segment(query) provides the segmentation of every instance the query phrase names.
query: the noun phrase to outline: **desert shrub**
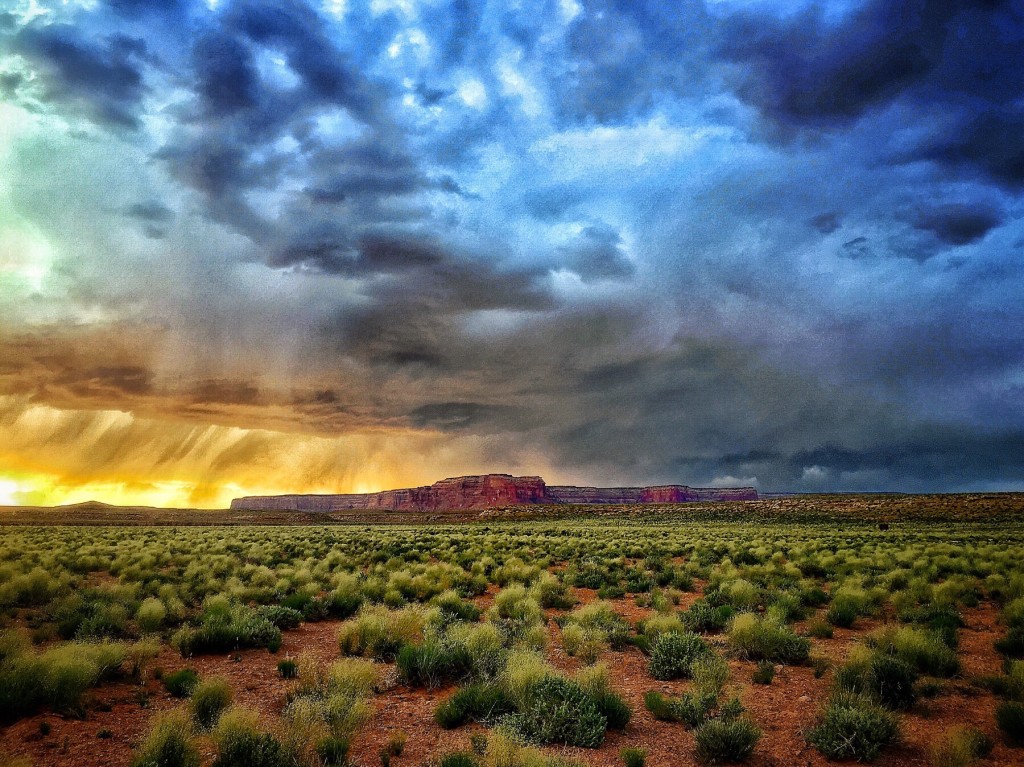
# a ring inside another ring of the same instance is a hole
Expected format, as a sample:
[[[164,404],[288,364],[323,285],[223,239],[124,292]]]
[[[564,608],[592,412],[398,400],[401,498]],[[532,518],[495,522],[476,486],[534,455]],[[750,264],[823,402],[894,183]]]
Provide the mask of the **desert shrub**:
[[[655,718],[660,720],[682,723],[690,728],[697,728],[712,717],[718,705],[718,696],[714,693],[703,692],[695,689],[684,693],[677,697],[665,697],[655,691],[651,691],[645,694],[645,705]]]
[[[1011,658],[1019,659],[1024,658],[1024,628],[1018,626],[1014,626],[1009,629],[1006,635],[995,642],[995,647],[998,652]]]
[[[646,764],[647,750],[635,747],[625,747],[620,752],[620,756],[623,762],[624,767],[645,767]]]
[[[984,733],[974,728],[961,727],[948,732],[942,737],[931,744],[929,748],[929,767],[968,767],[978,759],[987,756],[993,747],[991,739]]]
[[[461,688],[440,703],[435,711],[435,720],[443,729],[452,729],[471,721],[482,722],[492,722],[501,716],[514,710],[512,703],[501,686],[491,683],[477,683]]]
[[[243,605],[232,605],[219,600],[208,600],[198,625],[179,629],[172,637],[171,643],[184,658],[198,654],[224,652],[249,647],[265,647],[274,652],[280,646],[281,632],[273,623],[253,609]]]
[[[301,610],[290,607],[279,605],[264,605],[256,608],[256,614],[260,617],[265,619],[279,629],[295,629],[302,623],[304,613]]]
[[[518,583],[505,588],[496,595],[494,603],[487,613],[488,620],[498,628],[507,641],[513,642],[523,640],[527,635],[530,629],[543,623],[543,615],[539,604],[529,594],[526,588]]]
[[[590,664],[595,663],[607,647],[606,634],[599,629],[589,628],[571,622],[563,628],[561,637],[563,646],[567,654],[571,657],[576,657],[585,663]]]
[[[715,699],[720,693],[729,677],[729,668],[727,662],[720,656],[712,651],[697,658],[691,666],[691,675],[694,685],[694,690],[698,695]]]
[[[576,625],[584,629],[598,641],[605,641],[615,649],[620,649],[626,645],[629,639],[630,632],[629,625],[617,614],[609,603],[602,601],[598,601],[577,609],[565,617],[566,626]]]
[[[810,623],[807,630],[808,635],[814,638],[821,639],[832,639],[834,635],[833,627],[829,622],[817,620]]]
[[[449,642],[463,646],[468,654],[470,673],[473,678],[481,680],[493,679],[501,672],[508,656],[508,651],[505,647],[502,635],[496,627],[488,623],[477,623],[473,624],[458,624],[448,629],[446,637]]]
[[[591,748],[595,748],[603,742],[607,723],[594,701],[578,684],[549,673],[530,689],[529,705],[506,717],[507,724],[529,741],[543,745],[554,743]]]
[[[131,761],[131,767],[200,767],[200,755],[192,740],[192,734],[188,718],[181,710],[175,710],[157,716],[145,739],[135,752]]]
[[[763,660],[758,662],[757,666],[753,672],[752,681],[757,684],[770,685],[774,679],[775,673],[775,665],[772,661]]]
[[[575,682],[593,699],[599,711],[606,719],[608,729],[623,730],[631,720],[632,710],[622,697],[612,689],[609,670],[604,664],[583,668],[574,678]]]
[[[298,674],[298,665],[294,659],[290,658],[286,658],[279,661],[277,665],[277,669],[279,676],[283,679],[294,679]]]
[[[550,572],[544,571],[534,583],[530,591],[531,597],[537,601],[542,608],[566,609],[575,605],[575,599],[569,594],[567,585],[562,582],[559,578]]]
[[[199,675],[195,670],[186,668],[163,675],[162,682],[167,691],[173,696],[177,698],[183,698],[188,697],[199,683]]]
[[[320,739],[316,746],[316,754],[321,764],[327,767],[343,767],[348,764],[348,756],[351,745],[347,738],[333,735],[329,735]]]
[[[1024,703],[1013,701],[1002,701],[996,709],[996,721],[999,728],[1003,733],[1009,743],[1015,746],[1024,745]]]
[[[371,716],[372,710],[366,700],[373,692],[379,680],[379,670],[374,663],[363,659],[347,658],[335,662],[326,670],[310,656],[305,654],[298,659],[299,683],[285,710],[285,718],[291,733],[290,742],[296,742],[295,749],[315,743],[331,749],[347,748],[353,734]]]
[[[867,614],[870,608],[870,597],[863,589],[853,586],[843,586],[835,591],[825,617],[832,625],[845,628],[852,626],[858,616]]]
[[[167,611],[162,601],[154,597],[151,597],[144,600],[141,604],[136,614],[136,619],[140,627],[143,631],[152,632],[158,631],[162,626],[167,616]]]
[[[890,626],[877,629],[866,636],[865,643],[881,652],[900,659],[909,664],[921,673],[933,676],[946,677],[951,676],[959,670],[959,664],[955,651],[945,644],[939,636],[927,630],[908,626],[894,627]]]
[[[127,657],[129,645],[114,643],[71,642],[55,646],[41,653],[34,652],[19,634],[12,632],[0,632],[0,718],[10,719],[25,715],[44,705],[61,712],[81,714],[81,698],[88,689],[113,676],[121,667]]]
[[[916,697],[915,686],[918,676],[916,668],[901,658],[878,651],[869,652],[862,648],[856,648],[845,665],[836,672],[836,683],[838,688],[847,692],[871,696],[888,708],[899,709],[909,708],[913,704]]]
[[[723,604],[713,605],[705,599],[699,599],[692,604],[689,609],[682,613],[681,619],[688,630],[698,633],[718,633],[725,629],[736,612],[730,605]]]
[[[397,731],[390,734],[384,750],[393,757],[401,756],[404,751],[407,740],[407,735],[401,731]]]
[[[697,634],[687,632],[682,634],[671,632],[657,637],[652,645],[649,661],[649,672],[653,678],[660,680],[671,680],[689,676],[693,662],[699,657],[711,651],[707,642]]]
[[[708,764],[715,764],[745,761],[752,753],[761,735],[760,729],[747,718],[727,718],[723,717],[707,721],[696,729],[695,735],[698,760]]]
[[[461,751],[456,751],[443,754],[438,762],[438,767],[479,767],[479,761],[473,753]]]
[[[819,722],[808,734],[808,741],[820,752],[829,759],[855,759],[859,761],[872,761],[880,754],[881,750],[894,741],[898,733],[898,723],[895,715],[875,703],[868,697],[840,693],[833,696],[826,707]]]
[[[739,656],[752,660],[766,660],[778,663],[796,664],[807,660],[810,650],[810,643],[808,639],[798,636],[787,626],[770,618],[760,618],[752,614],[741,614],[734,618],[729,630],[729,642]]]
[[[752,583],[741,578],[722,586],[721,590],[727,601],[732,607],[738,610],[747,610],[756,607],[760,600],[760,590]]]
[[[257,724],[258,718],[255,712],[243,709],[231,708],[222,715],[212,736],[219,752],[211,767],[298,767],[298,760],[295,754],[290,752],[273,734],[260,731]]]
[[[454,623],[463,622],[474,622],[480,619],[481,611],[472,602],[462,599],[454,590],[448,590],[434,597],[431,601],[431,605],[437,608],[441,626],[446,627]]]
[[[399,610],[390,610],[377,606],[368,607],[364,606],[354,618],[344,623],[339,632],[339,643],[343,654],[372,657],[379,660],[392,660],[402,645],[414,643],[421,637],[425,621],[423,609],[415,606],[406,607]]]
[[[193,690],[189,703],[189,709],[193,719],[200,728],[209,730],[216,724],[222,712],[229,707],[233,699],[233,691],[227,679],[220,677],[212,677],[199,683]]]
[[[679,615],[671,613],[665,613],[651,616],[643,622],[641,629],[643,636],[650,640],[654,639],[661,634],[670,633],[684,633],[687,629]]]
[[[539,654],[526,650],[518,649],[509,654],[507,663],[501,674],[500,681],[515,708],[523,708],[529,705],[531,693],[534,686],[552,672]]]
[[[435,688],[446,682],[458,681],[468,676],[472,672],[473,659],[465,645],[434,639],[429,639],[418,645],[404,645],[397,654],[396,661],[400,679],[411,686]]]

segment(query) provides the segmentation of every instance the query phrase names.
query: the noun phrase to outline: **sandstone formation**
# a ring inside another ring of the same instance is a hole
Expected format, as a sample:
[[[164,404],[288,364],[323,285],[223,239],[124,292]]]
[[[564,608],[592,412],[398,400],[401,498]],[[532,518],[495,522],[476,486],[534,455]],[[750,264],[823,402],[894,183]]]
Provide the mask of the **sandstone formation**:
[[[402,511],[481,510],[500,506],[542,504],[630,504],[757,500],[757,491],[752,488],[694,488],[682,485],[609,488],[563,486],[547,486],[541,477],[515,477],[505,474],[490,474],[445,479],[428,486],[363,494],[253,496],[233,499],[231,509],[329,512],[338,510],[365,509]]]

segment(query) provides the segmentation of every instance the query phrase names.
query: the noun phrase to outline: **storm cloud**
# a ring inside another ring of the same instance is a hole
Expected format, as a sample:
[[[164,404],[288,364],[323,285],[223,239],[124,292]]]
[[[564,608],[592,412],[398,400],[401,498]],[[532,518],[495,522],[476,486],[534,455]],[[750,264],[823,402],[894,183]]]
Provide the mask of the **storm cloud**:
[[[416,3],[223,0],[219,3],[113,1],[19,6],[0,20],[0,364],[0,423],[12,446],[0,468],[25,485],[26,498],[80,499],[78,488],[123,487],[111,497],[219,504],[233,491],[367,490],[486,470],[542,474],[551,481],[608,484],[652,482],[753,483],[763,490],[936,490],[1024,488],[1024,309],[1024,110],[1024,18],[1014,2],[704,2]]]

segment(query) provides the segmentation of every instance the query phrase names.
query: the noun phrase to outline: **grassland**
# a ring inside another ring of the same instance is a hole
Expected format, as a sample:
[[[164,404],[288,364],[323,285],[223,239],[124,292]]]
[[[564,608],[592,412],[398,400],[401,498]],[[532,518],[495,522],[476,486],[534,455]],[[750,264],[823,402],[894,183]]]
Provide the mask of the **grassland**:
[[[347,764],[505,767],[560,764],[641,765],[723,763],[823,765],[852,758],[887,765],[1023,764],[1024,725],[1024,495],[826,496],[670,507],[536,507],[441,515],[410,525],[408,516],[369,514],[297,515],[86,507],[78,515],[25,508],[0,513],[0,738],[2,758],[34,765],[240,765],[304,767]]]

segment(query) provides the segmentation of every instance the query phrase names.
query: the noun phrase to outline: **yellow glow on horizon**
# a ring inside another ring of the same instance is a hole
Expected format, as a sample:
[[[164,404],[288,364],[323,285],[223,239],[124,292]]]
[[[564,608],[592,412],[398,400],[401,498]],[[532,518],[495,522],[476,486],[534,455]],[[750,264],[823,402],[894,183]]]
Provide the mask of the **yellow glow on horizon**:
[[[368,492],[429,483],[441,476],[475,473],[476,441],[455,447],[441,434],[394,429],[325,436],[147,418],[116,410],[66,410],[0,395],[0,505],[63,505],[94,501],[116,505],[194,508],[226,508],[233,498],[249,495]]]
[[[7,479],[0,479],[0,505],[15,505],[19,502],[18,497],[20,486],[17,482]]]

